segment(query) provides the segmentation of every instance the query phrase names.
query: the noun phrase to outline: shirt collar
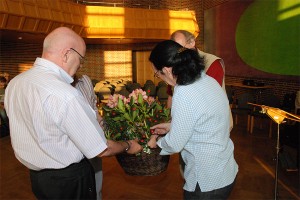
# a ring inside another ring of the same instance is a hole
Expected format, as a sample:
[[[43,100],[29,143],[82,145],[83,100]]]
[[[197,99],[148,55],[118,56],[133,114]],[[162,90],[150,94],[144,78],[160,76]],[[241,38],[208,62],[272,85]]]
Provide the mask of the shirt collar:
[[[69,74],[60,67],[54,63],[48,60],[41,58],[37,57],[35,62],[34,65],[42,66],[43,67],[48,69],[54,72],[60,76],[65,82],[71,84],[74,80]]]

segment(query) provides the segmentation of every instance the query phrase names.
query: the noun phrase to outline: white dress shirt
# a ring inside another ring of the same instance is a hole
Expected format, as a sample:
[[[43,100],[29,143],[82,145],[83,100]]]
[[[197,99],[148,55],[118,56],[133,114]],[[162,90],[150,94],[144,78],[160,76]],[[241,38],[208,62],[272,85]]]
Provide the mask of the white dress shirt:
[[[90,159],[96,156],[107,148],[106,141],[103,132],[96,119],[94,111],[76,88],[72,87],[70,84],[74,79],[58,66],[51,62],[41,58],[37,58],[34,64],[33,68],[17,76],[11,80],[6,89],[5,102],[5,107],[9,117],[11,140],[15,154],[18,160],[30,169],[36,170],[47,169],[57,169],[66,167],[73,163],[79,162],[84,156]]]

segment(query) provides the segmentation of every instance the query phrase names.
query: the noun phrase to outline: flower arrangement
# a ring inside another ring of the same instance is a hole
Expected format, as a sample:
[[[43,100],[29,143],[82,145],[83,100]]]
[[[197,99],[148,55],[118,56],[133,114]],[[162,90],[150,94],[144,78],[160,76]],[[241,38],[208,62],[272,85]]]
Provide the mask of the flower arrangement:
[[[147,143],[148,143],[151,137],[151,132],[150,127],[156,124],[169,121],[170,119],[170,109],[166,108],[165,105],[161,104],[152,97],[148,96],[146,92],[141,89],[136,89],[130,94],[128,98],[119,94],[115,94],[111,96],[108,100],[107,104],[102,107],[103,111],[103,117],[105,121],[105,130],[104,130],[106,138],[117,141],[124,140],[132,140],[137,138],[140,144],[143,148],[143,152],[150,154],[151,150]]]

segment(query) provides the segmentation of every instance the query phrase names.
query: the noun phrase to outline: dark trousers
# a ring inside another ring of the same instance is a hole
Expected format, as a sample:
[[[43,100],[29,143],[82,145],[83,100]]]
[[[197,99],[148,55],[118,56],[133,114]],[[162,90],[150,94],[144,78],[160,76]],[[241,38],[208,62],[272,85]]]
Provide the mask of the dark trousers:
[[[222,188],[207,192],[201,192],[201,190],[198,183],[197,184],[194,192],[184,191],[184,200],[222,200],[227,200],[233,188],[235,181],[233,183],[229,185]]]
[[[37,199],[41,200],[44,199],[62,199],[66,200],[81,199],[83,200],[88,199],[96,199],[95,182],[95,174],[93,169],[91,165],[87,159],[83,159],[80,163],[75,163],[65,168],[61,169],[48,169],[37,171],[30,170],[30,175],[32,187],[32,190]]]
[[[5,109],[0,108],[0,137],[8,136],[9,134],[9,120],[6,113]]]

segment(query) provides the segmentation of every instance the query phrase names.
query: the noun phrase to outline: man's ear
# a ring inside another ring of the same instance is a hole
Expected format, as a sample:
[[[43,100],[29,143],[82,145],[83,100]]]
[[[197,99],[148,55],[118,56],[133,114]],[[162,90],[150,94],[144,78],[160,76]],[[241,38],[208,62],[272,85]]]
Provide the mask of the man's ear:
[[[190,42],[191,48],[193,48],[195,47],[195,40],[193,40]]]
[[[62,51],[63,58],[62,59],[64,63],[66,63],[69,57],[69,51],[71,50],[65,49]]]

